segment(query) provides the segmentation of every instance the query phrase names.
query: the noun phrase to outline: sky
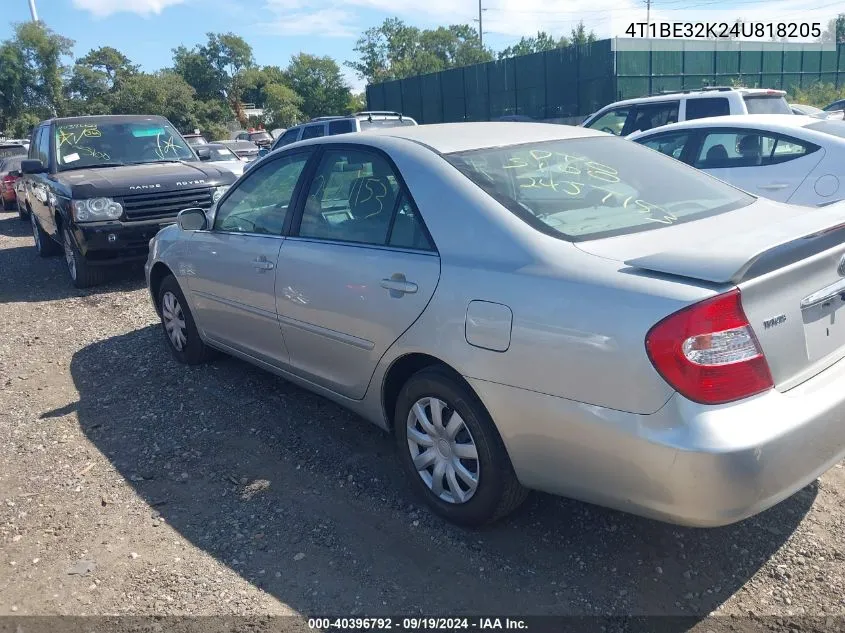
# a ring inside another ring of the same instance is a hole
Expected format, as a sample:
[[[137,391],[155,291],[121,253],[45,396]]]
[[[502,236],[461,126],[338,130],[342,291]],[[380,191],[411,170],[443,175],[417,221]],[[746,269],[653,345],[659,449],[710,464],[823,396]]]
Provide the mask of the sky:
[[[394,16],[421,28],[460,23],[477,25],[478,0],[277,0],[36,0],[38,15],[51,29],[75,41],[75,56],[81,56],[93,48],[108,45],[116,48],[150,72],[171,65],[172,49],[183,44],[190,47],[205,40],[206,32],[233,32],[243,37],[252,47],[258,64],[285,66],[292,55],[301,52],[334,57],[343,68],[348,82],[356,91],[364,89],[364,82],[342,63],[354,57],[355,40],[364,30]],[[580,18],[602,38],[617,34],[629,21],[646,21],[645,0],[482,0],[485,44],[499,50],[541,29],[555,36],[567,35]],[[826,0],[652,0],[650,17],[652,21],[691,21],[778,20],[789,22],[822,21],[825,25],[845,4]],[[4,22],[0,23],[0,41],[11,36],[12,23],[30,20],[28,0],[0,0]]]

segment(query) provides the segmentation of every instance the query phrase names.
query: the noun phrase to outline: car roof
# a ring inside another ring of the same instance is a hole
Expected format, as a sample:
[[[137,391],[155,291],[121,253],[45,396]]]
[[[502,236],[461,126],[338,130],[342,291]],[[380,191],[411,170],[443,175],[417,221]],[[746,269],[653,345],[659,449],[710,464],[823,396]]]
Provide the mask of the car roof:
[[[372,130],[362,133],[366,138],[390,137],[404,139],[425,145],[437,152],[445,154],[470,150],[555,140],[591,137],[606,137],[606,133],[581,127],[560,124],[538,123],[527,122],[516,125],[510,122],[463,122],[384,128]],[[336,136],[333,142],[338,142]]]
[[[807,125],[826,120],[812,116],[789,114],[756,114],[754,115],[736,115],[712,117],[691,120],[660,126],[647,131],[634,133],[629,138],[637,138],[675,130],[722,127],[749,128],[762,128],[773,131],[787,131],[791,129],[806,127]]]
[[[615,107],[635,104],[676,100],[683,97],[689,98],[710,97],[714,97],[723,96],[730,93],[745,95],[770,95],[774,97],[787,95],[784,91],[774,90],[762,88],[739,88],[680,91],[667,92],[667,93],[617,101],[602,107],[599,111],[603,110],[611,106]]]

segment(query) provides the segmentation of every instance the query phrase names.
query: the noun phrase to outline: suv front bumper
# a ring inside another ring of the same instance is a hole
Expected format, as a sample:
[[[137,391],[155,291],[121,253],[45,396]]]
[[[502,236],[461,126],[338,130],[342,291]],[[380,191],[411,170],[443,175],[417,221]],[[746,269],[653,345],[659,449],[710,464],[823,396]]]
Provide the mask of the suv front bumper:
[[[100,264],[105,265],[145,261],[149,251],[149,242],[161,228],[176,223],[176,217],[152,220],[132,222],[113,221],[78,224],[73,225],[72,232],[81,253],[89,264],[96,265]]]

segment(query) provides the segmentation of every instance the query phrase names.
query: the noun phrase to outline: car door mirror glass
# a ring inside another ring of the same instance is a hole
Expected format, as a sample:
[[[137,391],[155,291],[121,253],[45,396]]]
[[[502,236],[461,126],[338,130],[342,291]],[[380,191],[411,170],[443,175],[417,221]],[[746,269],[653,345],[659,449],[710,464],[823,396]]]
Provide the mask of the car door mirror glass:
[[[37,159],[29,159],[21,161],[21,172],[24,174],[37,174],[44,173],[46,170],[41,160]]]
[[[197,154],[201,161],[205,161],[210,160],[211,156],[211,150],[206,147],[196,147],[195,150]]]
[[[181,211],[177,217],[177,223],[182,230],[189,231],[205,230],[209,225],[205,210],[198,208],[189,208]]]

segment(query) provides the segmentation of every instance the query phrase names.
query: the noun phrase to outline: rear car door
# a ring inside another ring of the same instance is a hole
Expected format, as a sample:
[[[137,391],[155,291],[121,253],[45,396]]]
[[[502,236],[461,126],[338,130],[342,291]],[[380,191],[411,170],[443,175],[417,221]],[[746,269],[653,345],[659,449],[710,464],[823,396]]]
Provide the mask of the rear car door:
[[[290,211],[294,204],[298,183],[312,152],[304,149],[277,157],[248,172],[218,204],[211,230],[195,232],[188,244],[190,268],[187,278],[195,309],[197,323],[209,340],[281,368],[287,364],[288,356],[276,314],[275,285],[278,257]]]
[[[722,128],[709,130],[704,134],[698,155],[693,160],[693,166],[755,195],[783,202],[788,200],[822,158],[825,152],[819,146],[799,139],[761,130],[746,128]]]
[[[276,284],[277,306],[294,373],[352,399],[363,399],[378,361],[389,347],[415,322],[427,305],[439,280],[441,262],[419,213],[397,170],[385,154],[363,145],[325,146],[316,171],[303,192],[308,192],[301,212],[281,250]]]
[[[51,235],[56,235],[55,221],[49,208],[48,200],[50,192],[48,173],[29,175],[30,189],[28,197],[32,212],[45,232]],[[50,167],[50,135],[51,126],[47,124],[38,128],[34,137],[34,141],[30,149],[30,156],[41,161],[47,171]]]

